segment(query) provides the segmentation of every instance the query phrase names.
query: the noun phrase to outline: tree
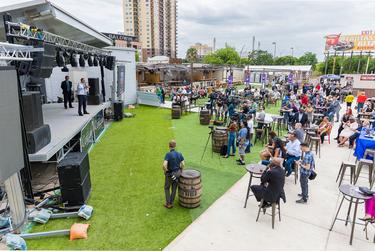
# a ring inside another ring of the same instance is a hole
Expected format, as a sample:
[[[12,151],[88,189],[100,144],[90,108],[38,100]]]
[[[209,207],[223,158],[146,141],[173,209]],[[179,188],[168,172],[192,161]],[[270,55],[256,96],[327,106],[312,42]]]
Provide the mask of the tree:
[[[241,59],[239,54],[235,49],[235,48],[227,46],[227,47],[220,49],[213,53],[209,54],[204,57],[203,62],[207,64],[220,65],[240,65],[241,63]]]
[[[137,49],[135,52],[135,61],[138,62],[140,61],[140,57],[139,52]]]
[[[295,65],[298,59],[292,56],[288,56],[290,55],[286,56],[280,57],[275,58],[274,63],[276,65]]]
[[[196,48],[189,48],[186,53],[186,60],[190,63],[195,63],[197,61],[198,57],[198,52]]]
[[[249,55],[250,64],[253,65],[272,65],[273,63],[273,56],[269,52],[261,50],[256,50],[252,52]]]
[[[315,69],[315,65],[319,62],[318,61],[316,56],[317,55],[311,52],[307,52],[299,58],[298,59],[296,63],[296,64],[301,65],[312,65],[312,68]]]

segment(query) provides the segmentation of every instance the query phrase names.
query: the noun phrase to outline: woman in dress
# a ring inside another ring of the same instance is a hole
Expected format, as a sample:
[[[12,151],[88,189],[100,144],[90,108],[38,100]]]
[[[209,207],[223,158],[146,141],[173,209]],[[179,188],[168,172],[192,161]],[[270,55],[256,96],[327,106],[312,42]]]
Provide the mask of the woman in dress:
[[[331,125],[329,121],[328,117],[325,116],[320,124],[319,123],[318,133],[320,137],[322,145],[324,142],[324,138],[327,134],[329,130]]]
[[[343,147],[345,143],[349,138],[351,136],[355,133],[359,126],[357,122],[354,118],[355,117],[350,117],[349,121],[344,125],[344,128],[340,134],[339,139],[339,147]]]

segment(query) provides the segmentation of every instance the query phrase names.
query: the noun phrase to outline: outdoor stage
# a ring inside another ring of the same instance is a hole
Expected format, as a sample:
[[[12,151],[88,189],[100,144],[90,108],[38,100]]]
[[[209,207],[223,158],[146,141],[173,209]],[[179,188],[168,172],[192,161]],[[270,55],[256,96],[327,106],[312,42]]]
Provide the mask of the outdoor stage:
[[[111,103],[107,102],[101,105],[93,106],[87,106],[87,111],[91,114],[82,116],[78,116],[78,103],[72,103],[75,108],[64,110],[64,105],[60,103],[46,104],[42,106],[44,119],[44,124],[49,124],[51,131],[51,142],[41,150],[34,154],[30,154],[29,158],[31,162],[37,162],[58,161],[62,159],[68,151],[77,146],[72,145],[77,142],[80,143],[81,148],[92,139],[92,144],[99,135],[94,134],[96,130],[99,134],[104,128],[104,109],[110,107]],[[101,129],[97,130],[99,126]],[[84,138],[85,142],[82,141]]]

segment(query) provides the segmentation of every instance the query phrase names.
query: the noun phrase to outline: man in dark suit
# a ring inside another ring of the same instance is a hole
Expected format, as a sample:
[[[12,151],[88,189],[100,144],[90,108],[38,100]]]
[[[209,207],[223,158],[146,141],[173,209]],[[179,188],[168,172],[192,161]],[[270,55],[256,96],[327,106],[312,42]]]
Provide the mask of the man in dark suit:
[[[75,108],[72,105],[72,83],[73,82],[69,81],[69,76],[66,76],[65,79],[66,80],[61,83],[61,88],[63,92],[64,100],[64,105],[65,109],[69,109],[68,108],[67,104],[69,103],[69,108]]]
[[[283,158],[274,158],[269,166],[267,170],[264,171],[261,177],[261,185],[251,185],[251,189],[258,202],[264,199],[263,208],[273,203],[278,203],[281,197],[285,203],[286,199],[283,187],[285,182],[285,173],[282,167]]]
[[[304,128],[308,122],[308,117],[304,110],[301,108],[300,108],[298,113],[295,114],[294,119],[294,124],[299,123],[301,123]]]

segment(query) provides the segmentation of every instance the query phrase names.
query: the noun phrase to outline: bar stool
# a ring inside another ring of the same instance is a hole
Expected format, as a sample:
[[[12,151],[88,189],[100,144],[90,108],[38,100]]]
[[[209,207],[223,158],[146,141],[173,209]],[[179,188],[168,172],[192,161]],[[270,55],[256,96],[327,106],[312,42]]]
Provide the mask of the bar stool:
[[[260,140],[264,145],[265,135],[265,130],[263,129],[256,129],[256,133],[254,142],[254,146],[256,144],[257,140]]]
[[[295,180],[295,184],[297,184],[299,172],[299,166],[295,160],[294,165],[294,172]]]
[[[305,142],[308,144],[310,144],[310,141],[311,137],[315,137],[316,135],[316,133],[312,131],[307,131],[306,133]]]
[[[340,186],[342,182],[346,172],[346,170],[349,166],[350,170],[350,184],[353,184],[354,180],[356,176],[356,172],[355,174],[356,168],[356,164],[354,163],[343,161],[340,167],[339,173],[338,173],[336,181],[336,183],[339,179],[340,177],[339,186]]]
[[[363,157],[365,159],[369,156],[367,155],[372,155],[375,159],[375,150],[373,149],[366,149]]]
[[[356,184],[360,175],[363,166],[368,166],[369,170],[369,183],[371,187],[372,183],[373,185],[372,178],[374,166],[373,167],[374,163],[372,160],[364,159],[360,159],[360,160],[357,167],[357,171],[354,183],[354,185]]]
[[[273,203],[271,204],[272,212],[271,217],[272,215],[272,229],[274,229],[275,218],[276,212],[276,204],[277,206],[278,213],[279,219],[279,221],[281,221],[281,217],[280,202],[280,198],[279,201],[277,203]],[[261,210],[263,210],[263,214],[266,214],[266,209],[268,208],[262,208],[264,201],[263,199],[262,199],[259,205],[258,215],[257,216],[256,221],[257,223],[260,215]]]
[[[316,155],[318,155],[319,152],[319,159],[321,155],[320,152],[320,139],[321,141],[320,137],[310,137],[310,143],[309,141],[310,149],[313,150],[315,148]]]

